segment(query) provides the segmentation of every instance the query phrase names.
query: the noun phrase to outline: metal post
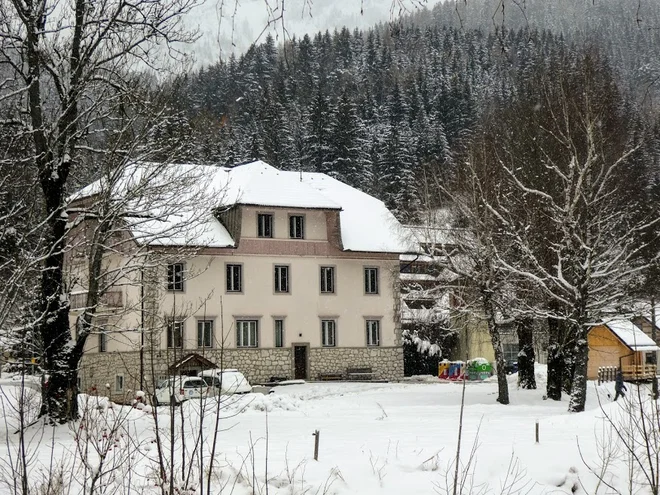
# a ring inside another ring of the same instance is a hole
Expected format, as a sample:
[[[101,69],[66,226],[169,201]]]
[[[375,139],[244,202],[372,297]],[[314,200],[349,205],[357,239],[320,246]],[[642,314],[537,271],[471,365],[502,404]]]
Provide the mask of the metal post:
[[[539,424],[538,419],[535,424],[535,437],[536,443],[539,443]]]
[[[319,430],[314,430],[316,431],[312,434],[315,438],[314,447],[314,461],[318,461],[319,442],[320,434]]]

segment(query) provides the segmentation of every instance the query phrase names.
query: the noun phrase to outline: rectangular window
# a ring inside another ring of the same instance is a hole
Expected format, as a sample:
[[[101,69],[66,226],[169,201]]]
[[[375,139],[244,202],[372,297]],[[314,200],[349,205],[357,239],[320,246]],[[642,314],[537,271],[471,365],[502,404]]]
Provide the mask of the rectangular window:
[[[274,319],[275,342],[275,347],[283,347],[284,343],[284,319]]]
[[[167,265],[167,289],[170,291],[184,291],[184,267],[183,263],[175,263]]]
[[[379,290],[378,272],[378,268],[364,268],[364,276],[365,294],[378,294]]]
[[[505,342],[502,345],[504,357],[505,361],[510,364],[510,363],[517,362],[518,360],[519,347],[518,343],[510,343]]]
[[[199,348],[206,347],[212,347],[213,339],[213,320],[198,320],[197,325],[197,345]]]
[[[336,346],[336,320],[321,320],[322,342],[322,346],[327,347],[332,347]]]
[[[237,334],[237,347],[258,347],[258,320],[236,320]]]
[[[366,330],[367,336],[366,341],[368,346],[380,346],[380,320],[366,320]]]
[[[167,336],[167,348],[183,348],[183,321],[171,321],[168,323]]]
[[[320,287],[321,293],[335,293],[335,271],[334,267],[320,267],[320,279],[321,277]]]
[[[123,392],[124,388],[124,376],[122,375],[115,375],[115,392]]]
[[[274,288],[275,292],[280,293],[289,293],[289,266],[285,265],[276,265],[274,273]]]
[[[226,292],[242,292],[242,265],[238,264],[226,264]]]
[[[293,239],[304,239],[304,216],[300,215],[290,215],[289,218],[289,237]]]
[[[107,352],[107,339],[108,341],[106,330],[102,328],[98,336],[99,338],[98,349],[99,347],[99,352]]]
[[[273,214],[258,214],[257,218],[258,230],[258,237],[265,238],[273,238]]]

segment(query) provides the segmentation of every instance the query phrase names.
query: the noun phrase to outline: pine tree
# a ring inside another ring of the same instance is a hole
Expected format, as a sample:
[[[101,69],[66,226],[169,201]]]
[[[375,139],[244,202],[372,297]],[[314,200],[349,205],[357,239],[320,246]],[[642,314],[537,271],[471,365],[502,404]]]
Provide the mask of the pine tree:
[[[330,171],[330,147],[331,129],[329,119],[329,114],[330,108],[326,97],[323,93],[322,87],[318,86],[313,102],[306,112],[305,119],[306,134],[303,140],[304,144],[303,157],[303,169],[319,172],[326,172]]]
[[[328,174],[348,184],[363,190],[367,189],[371,181],[364,129],[362,122],[358,116],[355,104],[351,100],[345,90],[338,101],[336,109],[333,114],[329,152],[329,167]]]

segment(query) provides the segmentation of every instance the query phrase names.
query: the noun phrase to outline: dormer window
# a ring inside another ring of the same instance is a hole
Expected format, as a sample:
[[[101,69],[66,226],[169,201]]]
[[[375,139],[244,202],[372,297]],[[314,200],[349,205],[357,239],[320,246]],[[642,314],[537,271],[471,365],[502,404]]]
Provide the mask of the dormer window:
[[[273,238],[273,214],[261,214],[261,213],[257,215],[257,221],[258,237],[263,238]]]
[[[304,239],[304,215],[289,215],[289,237],[293,239]]]

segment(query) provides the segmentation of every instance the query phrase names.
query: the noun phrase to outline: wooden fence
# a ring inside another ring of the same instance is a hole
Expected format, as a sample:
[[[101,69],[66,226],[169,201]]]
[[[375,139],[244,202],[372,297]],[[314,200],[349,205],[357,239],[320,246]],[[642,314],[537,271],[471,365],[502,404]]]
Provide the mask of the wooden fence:
[[[614,381],[616,378],[616,374],[619,368],[615,366],[607,366],[603,367],[598,367],[598,383],[599,385],[604,382]]]
[[[646,365],[628,365],[622,366],[621,372],[622,370],[623,379],[630,382],[647,381],[651,381],[656,376],[657,370],[657,365]],[[598,368],[598,383],[599,385],[604,382],[614,381],[616,378],[616,374],[619,368],[615,366],[606,366]]]

